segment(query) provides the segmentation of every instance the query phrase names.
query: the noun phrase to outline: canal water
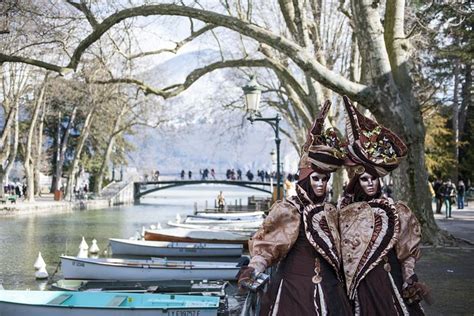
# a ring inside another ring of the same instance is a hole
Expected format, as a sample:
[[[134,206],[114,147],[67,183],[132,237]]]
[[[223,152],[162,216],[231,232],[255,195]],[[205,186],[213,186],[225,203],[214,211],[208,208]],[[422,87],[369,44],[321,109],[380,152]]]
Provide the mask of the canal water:
[[[36,281],[34,277],[34,270],[33,265],[40,250],[47,265],[47,269],[50,275],[54,273],[57,268],[60,254],[77,255],[82,236],[86,238],[87,243],[91,246],[93,237],[97,240],[98,245],[102,252],[107,249],[109,237],[128,238],[141,231],[143,226],[156,225],[160,223],[164,228],[169,220],[174,220],[177,213],[183,217],[194,212],[194,205],[196,201],[199,209],[203,209],[207,203],[209,207],[213,207],[216,196],[222,190],[228,204],[241,200],[245,206],[248,196],[269,196],[262,192],[231,186],[205,185],[196,185],[165,190],[142,198],[141,205],[134,205],[95,210],[40,214],[19,215],[14,217],[0,217],[0,278],[3,282],[4,289],[26,289],[37,290],[47,288],[46,281]],[[62,278],[60,269],[55,275],[54,280]]]

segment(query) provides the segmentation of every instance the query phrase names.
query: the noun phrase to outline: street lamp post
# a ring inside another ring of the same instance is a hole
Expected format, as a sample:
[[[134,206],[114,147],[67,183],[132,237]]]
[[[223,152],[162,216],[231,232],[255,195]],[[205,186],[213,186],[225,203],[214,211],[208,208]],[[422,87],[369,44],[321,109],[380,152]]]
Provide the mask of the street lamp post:
[[[262,121],[267,123],[271,126],[275,133],[276,153],[276,163],[277,197],[278,201],[281,197],[281,186],[280,163],[280,146],[281,140],[279,137],[279,123],[281,119],[280,115],[278,114],[274,117],[270,117],[268,118],[262,117],[258,109],[260,101],[261,92],[261,88],[256,81],[255,76],[251,76],[248,84],[242,88],[245,95],[245,99],[247,110],[250,114],[247,118],[252,124],[256,121]]]

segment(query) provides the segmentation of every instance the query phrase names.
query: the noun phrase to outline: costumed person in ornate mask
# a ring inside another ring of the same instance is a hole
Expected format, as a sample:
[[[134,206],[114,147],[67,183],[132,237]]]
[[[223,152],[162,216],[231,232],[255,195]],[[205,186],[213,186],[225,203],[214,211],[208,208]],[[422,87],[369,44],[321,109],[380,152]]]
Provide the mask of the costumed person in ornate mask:
[[[355,315],[425,315],[419,303],[424,296],[429,301],[429,289],[419,281],[414,271],[415,261],[421,256],[419,247],[421,236],[420,226],[415,216],[405,203],[393,201],[382,196],[380,178],[397,168],[400,162],[407,154],[407,147],[397,135],[357,111],[348,98],[343,97],[347,113],[347,136],[348,140],[346,165],[351,179],[340,202],[339,221],[343,267],[348,296],[353,306]]]
[[[249,249],[252,257],[248,267],[243,268],[239,274],[239,285],[252,279],[255,275],[279,263],[277,268],[261,301],[260,315],[289,315],[293,316],[318,315],[352,315],[352,311],[345,292],[339,251],[340,243],[338,229],[337,209],[331,204],[326,202],[326,186],[332,172],[341,167],[345,159],[344,148],[335,131],[331,129],[324,130],[324,122],[331,103],[327,100],[308,134],[308,139],[303,147],[299,168],[299,180],[296,186],[297,195],[289,198],[285,201],[277,201],[272,207],[262,226],[249,242]]]

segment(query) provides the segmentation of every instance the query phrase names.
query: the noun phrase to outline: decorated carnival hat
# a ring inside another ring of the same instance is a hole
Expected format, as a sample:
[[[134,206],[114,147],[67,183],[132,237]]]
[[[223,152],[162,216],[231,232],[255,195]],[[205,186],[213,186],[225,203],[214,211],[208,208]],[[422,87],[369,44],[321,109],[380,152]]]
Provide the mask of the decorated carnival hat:
[[[346,157],[344,144],[341,142],[337,131],[332,128],[324,129],[324,122],[332,102],[328,101],[325,102],[318,115],[308,132],[306,141],[302,148],[300,161],[299,164],[299,178],[304,179],[315,170],[322,173],[330,173],[335,171],[344,164],[344,161]]]
[[[346,110],[346,125],[347,139],[349,143],[347,146],[347,154],[348,158],[345,163],[348,168],[349,177],[366,172],[378,177],[382,177],[397,168],[401,161],[407,155],[407,147],[403,141],[393,132],[379,124],[375,121],[364,116],[358,111],[347,96],[343,97]]]

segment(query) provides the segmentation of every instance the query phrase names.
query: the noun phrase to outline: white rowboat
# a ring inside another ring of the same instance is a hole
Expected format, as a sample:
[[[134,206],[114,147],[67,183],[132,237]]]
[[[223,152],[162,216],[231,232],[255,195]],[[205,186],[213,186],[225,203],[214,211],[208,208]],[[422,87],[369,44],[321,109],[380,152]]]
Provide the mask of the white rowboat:
[[[61,269],[65,279],[108,280],[131,280],[142,281],[153,280],[157,281],[164,280],[234,280],[240,268],[236,262],[219,262],[179,261],[174,261],[163,259],[139,260],[103,258],[98,259],[84,258],[79,258],[68,256],[61,256]]]
[[[262,217],[266,214],[265,213],[261,211],[249,212],[229,213],[225,213],[219,212],[218,213],[214,212],[210,212],[202,211],[203,212],[198,212],[197,211],[196,216],[202,216],[210,218],[232,219],[235,219],[249,217]]]
[[[225,289],[228,284],[228,281],[205,281],[199,282],[187,280],[157,281],[128,281],[106,280],[69,280],[61,279],[51,285],[52,290],[67,291],[89,291],[100,292],[98,291],[133,293],[158,293],[173,294],[200,295],[209,295],[220,296],[221,298],[226,296]]]
[[[204,224],[217,225],[225,227],[229,226],[244,227],[257,227],[261,225],[263,221],[263,216],[255,217],[245,217],[232,219],[212,218],[201,216],[191,215],[186,217],[184,221],[185,224]]]
[[[190,230],[198,230],[202,231],[204,230],[211,231],[219,233],[221,232],[225,232],[245,234],[247,237],[247,239],[257,231],[260,226],[250,227],[240,226],[222,225],[200,224],[196,224],[178,223],[174,221],[169,221],[167,224],[172,227],[183,228]]]
[[[145,240],[163,241],[184,242],[194,242],[217,243],[242,244],[245,248],[248,245],[249,235],[245,233],[240,233],[224,231],[208,230],[202,230],[178,228],[167,228],[169,229],[151,230],[146,230],[144,236]]]
[[[206,257],[229,256],[241,256],[243,251],[243,245],[235,244],[194,243],[174,242],[167,242],[140,240],[117,239],[111,238],[109,240],[113,255],[135,255],[139,256],[184,257]]]

